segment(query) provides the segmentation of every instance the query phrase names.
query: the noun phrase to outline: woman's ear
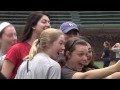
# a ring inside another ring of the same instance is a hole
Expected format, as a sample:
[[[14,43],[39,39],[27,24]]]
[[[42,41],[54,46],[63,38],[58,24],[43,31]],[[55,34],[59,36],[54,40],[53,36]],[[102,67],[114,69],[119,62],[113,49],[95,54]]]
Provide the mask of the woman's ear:
[[[33,30],[37,29],[34,27],[36,26],[32,27]]]
[[[68,51],[66,51],[66,56],[69,57],[70,56],[70,52]]]
[[[66,56],[68,57],[68,61],[71,57],[71,52],[70,51],[66,51]]]

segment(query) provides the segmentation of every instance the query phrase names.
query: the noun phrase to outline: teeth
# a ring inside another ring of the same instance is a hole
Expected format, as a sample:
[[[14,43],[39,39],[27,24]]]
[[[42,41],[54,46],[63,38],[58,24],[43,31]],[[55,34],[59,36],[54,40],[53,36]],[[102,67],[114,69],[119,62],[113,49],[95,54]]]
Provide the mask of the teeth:
[[[61,54],[63,54],[63,52],[58,52]]]
[[[86,62],[87,61],[83,61],[82,63],[81,61],[81,64],[85,64]]]
[[[58,52],[58,54],[63,54],[63,52]]]

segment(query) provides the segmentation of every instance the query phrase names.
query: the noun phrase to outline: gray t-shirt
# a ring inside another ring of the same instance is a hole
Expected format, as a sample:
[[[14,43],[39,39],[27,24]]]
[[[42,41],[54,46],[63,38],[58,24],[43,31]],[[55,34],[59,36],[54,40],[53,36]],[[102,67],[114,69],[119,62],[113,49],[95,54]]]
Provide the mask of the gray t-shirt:
[[[4,60],[6,55],[4,55],[0,57],[0,71],[1,71],[3,63]]]
[[[0,70],[1,72],[3,62],[5,58],[6,54],[4,54],[4,53],[0,51]]]
[[[61,79],[72,79],[72,77],[77,71],[72,70],[65,66],[64,66],[61,71],[62,71],[61,74]]]
[[[17,72],[15,79],[60,79],[61,77],[61,68],[59,64],[48,56],[48,55],[44,53],[40,53],[36,55],[33,59],[29,61],[28,65],[27,64],[27,61],[24,61],[20,66]],[[28,72],[27,71],[27,66],[28,66]]]
[[[0,57],[4,55],[5,55],[1,50],[0,53]]]

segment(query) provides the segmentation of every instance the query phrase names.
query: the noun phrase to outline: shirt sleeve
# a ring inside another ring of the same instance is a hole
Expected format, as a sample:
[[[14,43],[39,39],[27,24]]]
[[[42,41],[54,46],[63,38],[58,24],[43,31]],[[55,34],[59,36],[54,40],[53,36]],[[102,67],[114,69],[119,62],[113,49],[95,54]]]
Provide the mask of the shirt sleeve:
[[[14,46],[12,47],[11,47],[9,51],[8,51],[6,55],[5,60],[9,60],[10,61],[14,64],[17,64],[18,60],[20,56],[20,54],[18,50],[18,47]]]
[[[61,79],[61,69],[60,65],[56,63],[55,65],[54,63],[54,65],[50,67],[48,74],[48,79]]]
[[[70,69],[65,66],[62,68],[61,74],[61,78],[64,79],[72,79],[72,76],[78,71],[74,71]]]

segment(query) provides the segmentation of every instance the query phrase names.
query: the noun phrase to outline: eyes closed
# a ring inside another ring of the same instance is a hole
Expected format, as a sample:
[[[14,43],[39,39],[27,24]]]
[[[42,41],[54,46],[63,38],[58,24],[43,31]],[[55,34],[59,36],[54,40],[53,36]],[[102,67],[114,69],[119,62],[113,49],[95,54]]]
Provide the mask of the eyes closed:
[[[45,24],[48,23],[50,24],[50,21],[45,19],[41,20],[41,23]]]

